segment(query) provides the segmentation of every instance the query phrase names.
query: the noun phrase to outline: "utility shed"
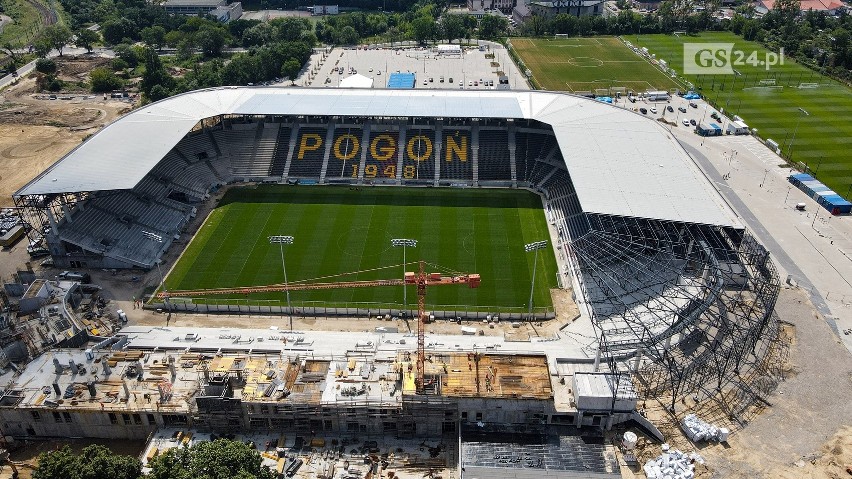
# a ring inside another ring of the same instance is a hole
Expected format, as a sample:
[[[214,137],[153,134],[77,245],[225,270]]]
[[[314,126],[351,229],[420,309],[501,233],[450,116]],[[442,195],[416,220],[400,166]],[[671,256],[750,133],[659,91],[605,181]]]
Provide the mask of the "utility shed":
[[[576,407],[580,411],[631,411],[635,409],[637,401],[637,396],[629,375],[620,375],[597,373],[575,373],[573,377],[573,390]]]
[[[815,200],[823,207],[834,215],[849,214],[852,212],[852,203],[845,199],[817,180],[810,175],[803,173],[790,175],[787,180]]]

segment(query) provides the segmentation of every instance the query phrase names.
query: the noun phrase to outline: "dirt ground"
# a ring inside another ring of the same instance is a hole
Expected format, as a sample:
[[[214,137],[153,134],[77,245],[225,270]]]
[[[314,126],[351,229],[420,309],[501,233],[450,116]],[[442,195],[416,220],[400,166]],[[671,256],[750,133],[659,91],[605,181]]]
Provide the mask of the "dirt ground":
[[[103,96],[83,93],[56,92],[56,99],[51,100],[49,94],[36,91],[36,81],[33,75],[0,92],[0,206],[12,205],[11,195],[18,189],[79,144],[85,138],[130,109],[132,104],[115,100],[104,100]],[[82,81],[86,79],[87,72],[109,60],[103,58],[83,56],[60,59],[58,77],[71,81]]]

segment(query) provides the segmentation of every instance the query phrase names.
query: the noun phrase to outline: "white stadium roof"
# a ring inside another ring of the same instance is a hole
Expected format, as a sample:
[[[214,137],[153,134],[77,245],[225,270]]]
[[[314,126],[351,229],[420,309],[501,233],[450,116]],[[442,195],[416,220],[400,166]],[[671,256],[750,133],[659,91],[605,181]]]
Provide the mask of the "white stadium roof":
[[[200,120],[223,114],[268,115],[325,115],[346,116],[534,119],[550,125],[553,129],[583,210],[587,212],[708,224],[740,226],[736,215],[666,128],[657,122],[636,113],[597,101],[565,94],[544,92],[443,90],[329,89],[257,87],[223,87],[178,95],[128,113],[91,137],[17,192],[16,196],[104,190],[130,189],[137,185]]]

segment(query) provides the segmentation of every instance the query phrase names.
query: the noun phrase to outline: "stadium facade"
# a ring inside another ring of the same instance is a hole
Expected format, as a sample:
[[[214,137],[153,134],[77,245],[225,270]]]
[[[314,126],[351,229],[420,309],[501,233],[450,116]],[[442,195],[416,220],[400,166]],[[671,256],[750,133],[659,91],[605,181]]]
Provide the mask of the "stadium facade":
[[[71,267],[152,268],[214,189],[229,183],[275,183],[528,188],[542,195],[548,217],[559,233],[554,241],[567,266],[578,302],[598,332],[598,344],[590,353],[596,370],[617,374],[638,373],[646,393],[679,395],[696,390],[712,391],[736,381],[743,394],[752,394],[740,373],[750,367],[759,368],[777,324],[772,315],[780,284],[769,254],[752,236],[664,125],[627,110],[571,95],[543,92],[353,90],[229,87],[186,93],[133,111],[97,133],[21,189],[13,196],[33,230],[44,234],[56,265]]]

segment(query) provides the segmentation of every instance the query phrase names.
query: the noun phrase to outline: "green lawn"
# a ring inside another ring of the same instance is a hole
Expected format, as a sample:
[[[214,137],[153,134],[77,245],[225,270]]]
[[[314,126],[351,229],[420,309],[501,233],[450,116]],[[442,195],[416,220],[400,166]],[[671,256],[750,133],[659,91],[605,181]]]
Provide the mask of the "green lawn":
[[[426,301],[430,309],[468,304],[482,311],[524,311],[528,300],[534,255],[524,253],[523,244],[549,238],[540,198],[526,191],[486,189],[390,188],[374,187],[352,190],[347,187],[266,185],[253,188],[231,189],[198,232],[165,281],[167,289],[174,290],[275,284],[284,282],[279,247],[268,243],[268,235],[292,235],[295,243],[284,247],[289,282],[318,280],[331,281],[401,278],[403,249],[391,247],[391,238],[417,238],[417,249],[407,249],[408,270],[415,270],[415,261],[421,259],[431,263],[427,271],[480,273],[483,283],[475,290],[463,285],[430,288]],[[402,287],[375,287],[357,289],[291,292],[294,307],[305,302],[321,302],[330,306],[368,302],[386,307],[403,303]],[[555,260],[551,248],[540,253],[534,304],[538,307],[552,307],[548,289],[555,286]],[[283,301],[283,293],[254,294],[251,299]],[[416,308],[415,290],[409,287],[408,304]]]
[[[789,155],[792,147],[792,160],[802,162],[813,170],[818,170],[818,178],[841,195],[845,195],[852,181],[852,157],[848,154],[852,146],[852,90],[836,82],[786,58],[784,65],[769,67],[746,63],[735,67],[739,75],[699,75],[686,78],[718,108],[740,116],[752,127],[757,128],[759,137],[776,140],[783,148],[785,157]],[[683,42],[733,42],[736,49],[742,50],[746,60],[754,51],[761,60],[767,51],[756,42],[747,42],[729,32],[713,32],[692,36],[654,35],[630,36],[630,42],[646,47],[660,59],[664,59],[680,73],[683,69]],[[817,88],[802,88],[803,84],[818,84]],[[800,113],[799,108],[806,110],[810,116]],[[793,143],[793,135],[798,123],[799,127]]]
[[[683,87],[664,74],[624,45],[617,37],[595,37],[590,38],[549,39],[513,38],[511,44],[541,87],[547,90],[577,92],[620,87],[639,92],[650,90],[669,90]]]

